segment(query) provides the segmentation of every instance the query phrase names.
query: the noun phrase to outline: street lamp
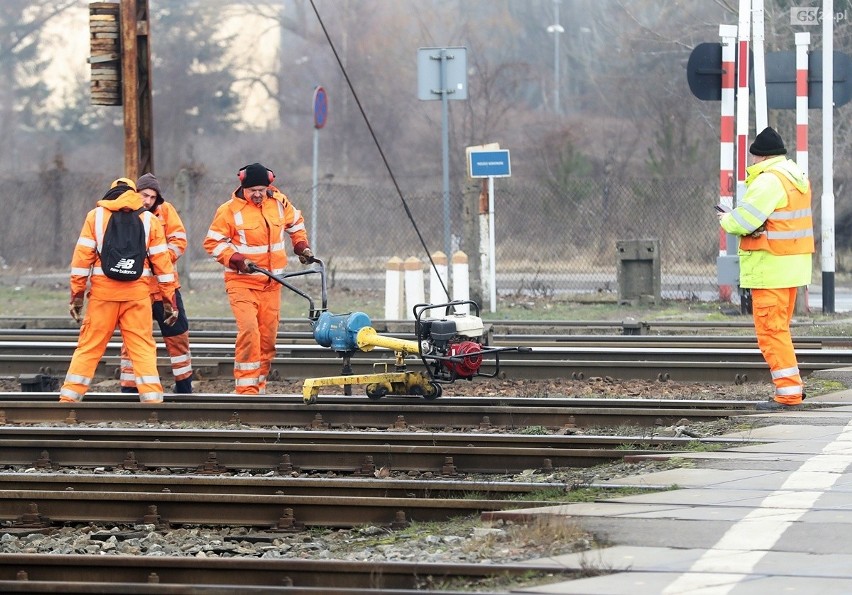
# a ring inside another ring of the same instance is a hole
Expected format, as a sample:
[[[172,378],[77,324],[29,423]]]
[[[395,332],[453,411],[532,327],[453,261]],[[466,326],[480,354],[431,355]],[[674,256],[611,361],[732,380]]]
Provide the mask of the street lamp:
[[[559,94],[559,34],[563,33],[564,29],[559,23],[559,5],[562,0],[554,0],[555,24],[547,27],[546,32],[554,34],[554,109],[556,113],[561,113]]]

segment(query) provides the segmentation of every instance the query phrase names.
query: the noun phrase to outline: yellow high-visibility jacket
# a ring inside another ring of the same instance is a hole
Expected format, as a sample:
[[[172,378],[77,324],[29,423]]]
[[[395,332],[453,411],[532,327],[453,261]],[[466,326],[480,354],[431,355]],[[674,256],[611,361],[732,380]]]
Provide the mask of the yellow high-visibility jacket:
[[[797,164],[782,155],[757,163],[747,168],[747,190],[738,206],[720,218],[720,224],[726,232],[740,236],[738,252],[740,267],[740,287],[771,289],[805,286],[811,282],[814,246],[810,182]],[[746,237],[756,232],[760,234],[755,238]]]

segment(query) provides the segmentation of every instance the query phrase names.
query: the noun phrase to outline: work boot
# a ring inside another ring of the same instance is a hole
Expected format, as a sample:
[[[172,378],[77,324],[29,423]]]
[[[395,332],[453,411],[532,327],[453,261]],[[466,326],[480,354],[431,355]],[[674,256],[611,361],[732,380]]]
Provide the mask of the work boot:
[[[180,394],[192,394],[192,376],[189,377],[185,379],[176,381],[174,388],[174,392]]]
[[[801,409],[801,404],[788,405],[773,400],[765,402],[761,402],[756,405],[756,410],[760,411],[773,412],[796,410]]]
[[[136,394],[138,394],[138,388],[134,386],[133,387],[127,386],[122,386],[120,390],[121,393]]]

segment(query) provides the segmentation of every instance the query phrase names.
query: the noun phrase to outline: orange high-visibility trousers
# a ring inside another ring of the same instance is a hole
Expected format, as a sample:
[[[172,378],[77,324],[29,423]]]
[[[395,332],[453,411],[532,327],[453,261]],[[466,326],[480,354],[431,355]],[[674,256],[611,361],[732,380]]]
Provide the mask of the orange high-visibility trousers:
[[[90,297],[85,317],[81,326],[77,346],[72,357],[64,383],[60,391],[60,402],[78,402],[82,400],[92,381],[98,364],[115,329],[119,327],[135,372],[140,401],[144,403],[162,403],[163,391],[156,364],[156,347],[152,331],[150,302],[149,298],[127,301],[106,301]]]
[[[804,387],[793,346],[790,325],[795,307],[797,287],[776,289],[751,289],[753,316],[758,345],[770,369],[775,389],[774,398],[777,402],[788,405],[801,404]]]
[[[164,324],[165,315],[162,301],[155,301],[152,305],[152,318],[157,321],[165,347],[170,358],[170,362],[175,381],[174,393],[191,393],[193,376],[188,330],[189,326],[180,292],[176,289],[175,296],[180,315],[174,325],[170,326]],[[126,345],[122,342],[120,357],[121,366],[120,377],[122,392],[137,392],[135,377],[132,362],[129,357]]]
[[[237,287],[227,289],[230,305],[236,321],[237,329],[234,369],[235,389],[238,394],[264,394],[271,363],[275,355],[275,346],[280,315],[281,288],[276,286],[266,290],[260,290]]]

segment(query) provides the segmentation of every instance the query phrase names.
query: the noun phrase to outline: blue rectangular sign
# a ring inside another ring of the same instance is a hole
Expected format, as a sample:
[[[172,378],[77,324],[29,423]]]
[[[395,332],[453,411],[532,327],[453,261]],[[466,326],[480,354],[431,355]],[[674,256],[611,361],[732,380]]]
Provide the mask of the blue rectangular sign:
[[[498,177],[511,177],[510,152],[507,150],[498,150],[496,151],[471,151],[469,154],[470,177],[475,178]]]

